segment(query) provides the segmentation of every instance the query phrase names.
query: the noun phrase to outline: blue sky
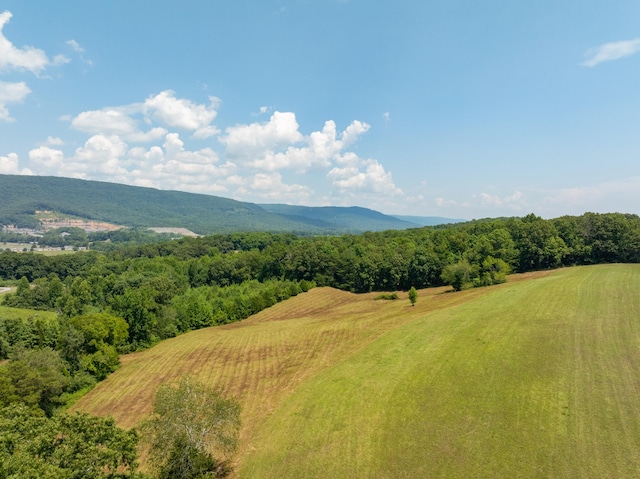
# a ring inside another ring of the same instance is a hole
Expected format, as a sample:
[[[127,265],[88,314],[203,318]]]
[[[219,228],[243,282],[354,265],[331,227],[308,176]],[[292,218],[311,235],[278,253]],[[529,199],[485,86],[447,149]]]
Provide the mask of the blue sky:
[[[220,0],[171,2],[0,0],[0,173],[64,176],[210,194],[251,202],[369,207],[389,214],[474,218],[536,214],[547,218],[590,211],[640,213],[640,2],[633,0],[422,1],[396,0]]]

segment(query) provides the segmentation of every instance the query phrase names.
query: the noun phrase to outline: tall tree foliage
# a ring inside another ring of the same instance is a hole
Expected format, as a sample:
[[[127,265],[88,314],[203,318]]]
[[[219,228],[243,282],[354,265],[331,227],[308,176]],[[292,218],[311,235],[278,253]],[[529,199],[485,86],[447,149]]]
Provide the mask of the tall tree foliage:
[[[230,465],[227,459],[236,450],[240,420],[240,406],[236,400],[224,397],[219,391],[208,388],[187,375],[181,379],[178,384],[165,384],[158,389],[155,397],[153,415],[142,424],[143,437],[149,447],[150,459],[160,479],[182,479],[208,477],[224,477],[230,473]]]
[[[0,479],[11,479],[15,478],[32,479],[82,478],[89,479],[127,479],[142,478],[137,472],[136,460],[138,436],[134,430],[126,431],[119,429],[112,418],[100,418],[78,413],[72,415],[62,414],[51,417],[46,417],[36,414],[25,406],[16,405],[0,409]]]

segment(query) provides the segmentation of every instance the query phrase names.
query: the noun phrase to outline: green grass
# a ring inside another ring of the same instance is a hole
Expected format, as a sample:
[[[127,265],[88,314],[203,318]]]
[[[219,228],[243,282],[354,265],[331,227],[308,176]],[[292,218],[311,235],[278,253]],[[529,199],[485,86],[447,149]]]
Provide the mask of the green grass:
[[[0,245],[0,252],[4,251],[8,249],[14,252],[31,252],[48,256],[54,256],[64,254],[76,253],[71,246],[67,246],[63,251],[60,247],[39,247],[32,251],[31,249],[32,245],[31,243],[14,243],[6,242],[1,244]]]
[[[121,368],[97,386],[72,408],[115,417],[119,424],[130,427],[151,411],[152,396],[159,385],[188,373],[240,399],[243,423],[235,477],[251,478],[636,478],[640,465],[640,265],[603,265],[524,275],[497,286],[444,294],[444,289],[421,290],[415,308],[401,291],[397,301],[375,301],[377,294],[357,295],[319,287],[238,323],[192,332],[161,343],[150,350],[123,357]]]
[[[238,472],[240,477],[312,478],[319,477],[423,478],[604,477],[639,477],[640,458],[640,266],[614,265],[562,270],[549,277],[501,286],[474,300],[424,316],[382,336],[359,353],[304,384],[288,397],[256,434]]]
[[[43,311],[27,309],[7,307],[5,306],[0,306],[0,317],[8,319],[15,319],[17,318],[34,320],[38,318],[42,318],[49,321],[56,320],[57,314],[54,312]],[[16,288],[11,288],[14,290]]]

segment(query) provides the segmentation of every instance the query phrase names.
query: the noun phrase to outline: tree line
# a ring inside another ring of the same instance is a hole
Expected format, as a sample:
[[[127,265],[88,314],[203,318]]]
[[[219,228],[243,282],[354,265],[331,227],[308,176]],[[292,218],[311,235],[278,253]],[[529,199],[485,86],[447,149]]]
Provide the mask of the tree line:
[[[241,233],[160,242],[119,248],[108,252],[90,251],[58,256],[6,252],[0,253],[0,279],[16,283],[17,291],[4,297],[4,306],[58,312],[56,321],[0,318],[0,357],[30,365],[40,360],[28,358],[28,351],[49,349],[62,358],[61,375],[72,379],[57,389],[69,394],[105,377],[117,367],[118,354],[150,346],[156,342],[194,329],[237,321],[318,284],[355,292],[407,290],[449,284],[456,290],[505,282],[508,273],[604,262],[638,262],[640,258],[640,218],[636,215],[587,213],[581,216],[546,220],[532,214],[521,218],[498,218],[451,225],[355,235],[302,237],[291,234]],[[16,383],[19,374],[16,368],[9,382]]]
[[[407,290],[412,286],[419,288],[453,283],[450,274],[443,276],[446,268],[455,266],[466,271],[466,286],[479,286],[501,278],[502,273],[530,271],[564,266],[613,262],[638,262],[640,258],[640,218],[636,215],[614,213],[606,214],[587,213],[581,216],[569,216],[546,220],[531,214],[522,218],[507,218],[480,220],[452,225],[354,235],[302,237],[291,234],[241,233],[175,240],[120,248],[107,252],[82,252],[75,255],[50,257],[30,254],[0,253],[0,279],[19,281],[24,275],[30,283],[54,273],[63,282],[76,277],[96,282],[98,276],[124,278],[131,288],[132,276],[166,276],[179,288],[213,285],[225,286],[253,279],[261,282],[268,280],[314,281],[319,285],[330,286],[359,293],[377,290]]]
[[[69,426],[56,421],[54,412],[117,368],[119,354],[151,346],[155,342],[191,330],[240,320],[319,284],[354,292],[411,290],[447,284],[458,290],[504,282],[509,273],[587,264],[640,261],[640,219],[637,215],[588,213],[546,220],[532,214],[521,218],[487,219],[451,225],[355,235],[313,237],[256,232],[183,239],[115,248],[111,251],[85,251],[59,256],[6,252],[0,253],[0,281],[18,286],[15,293],[3,296],[4,306],[56,312],[56,316],[0,316],[0,359],[9,358],[0,367],[0,406],[5,408],[0,422],[10,428],[23,423],[43,428],[43,434]],[[134,456],[127,456],[114,466],[118,471],[131,466]],[[36,425],[38,416],[51,419],[52,423]],[[97,423],[92,427],[110,429],[113,425]],[[77,418],[78,424],[90,423],[90,418]],[[194,450],[193,459],[203,459]],[[16,439],[21,446],[31,443]],[[0,457],[4,443],[0,437]],[[124,443],[133,439],[122,436]]]

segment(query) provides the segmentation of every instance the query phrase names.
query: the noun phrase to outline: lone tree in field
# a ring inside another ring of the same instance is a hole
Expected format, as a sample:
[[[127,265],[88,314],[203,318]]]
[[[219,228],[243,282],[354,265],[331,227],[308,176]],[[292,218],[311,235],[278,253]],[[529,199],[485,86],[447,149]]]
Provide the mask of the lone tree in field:
[[[412,286],[408,292],[408,296],[412,306],[415,306],[415,304],[417,300],[418,294],[416,289]]]
[[[160,479],[178,478],[225,477],[232,471],[228,461],[229,455],[235,451],[240,423],[240,406],[236,400],[224,398],[219,391],[208,388],[188,376],[182,378],[178,384],[168,384],[160,387],[155,395],[153,415],[143,423],[141,428],[143,440],[150,445],[150,460]]]

